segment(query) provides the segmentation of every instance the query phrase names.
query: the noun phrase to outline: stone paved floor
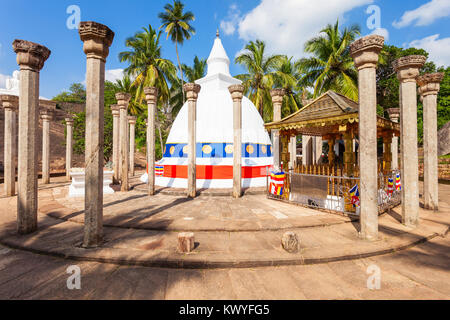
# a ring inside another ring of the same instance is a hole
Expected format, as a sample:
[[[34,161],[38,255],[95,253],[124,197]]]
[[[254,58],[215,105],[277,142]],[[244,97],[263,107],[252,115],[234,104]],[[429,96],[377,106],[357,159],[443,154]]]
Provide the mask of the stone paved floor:
[[[181,270],[150,268],[134,266],[121,266],[91,262],[80,262],[38,255],[31,253],[0,247],[0,299],[450,299],[450,237],[437,237],[429,242],[398,253],[365,259],[304,266],[273,267],[249,269]],[[81,290],[67,290],[66,282],[69,275],[65,270],[72,265],[78,265],[81,270]],[[367,290],[368,266],[373,264],[381,269],[381,290]]]
[[[107,241],[103,248],[93,253],[105,257],[113,257],[117,253],[131,261],[136,258],[173,257],[180,259],[213,259],[227,261],[251,259],[255,261],[271,258],[290,259],[297,256],[288,254],[280,248],[280,239],[283,231],[294,229],[299,232],[303,250],[298,255],[299,262],[306,257],[320,258],[357,252],[361,250],[381,250],[410,243],[427,235],[435,234],[431,241],[394,254],[381,255],[372,258],[308,265],[230,269],[199,270],[165,269],[92,262],[83,262],[63,259],[0,247],[0,298],[9,299],[99,298],[144,299],[364,299],[448,299],[450,295],[450,241],[443,230],[448,230],[450,206],[450,186],[440,186],[441,212],[437,214],[422,210],[420,230],[410,230],[399,223],[399,209],[380,218],[380,241],[373,243],[362,242],[357,239],[357,225],[347,218],[276,202],[259,195],[250,195],[238,200],[222,197],[201,196],[195,200],[187,201],[182,197],[161,195],[148,197],[139,192],[119,193],[105,197],[105,223],[110,224],[105,229]],[[5,198],[0,194],[0,236],[29,249],[39,249],[46,252],[81,252],[73,247],[82,237],[83,199],[69,200],[66,196],[67,184],[61,179],[55,179],[51,185],[39,187],[39,231],[31,236],[19,237],[14,234],[16,198]],[[177,229],[190,229],[198,227],[195,238],[201,243],[192,256],[180,256],[175,251]],[[66,268],[74,263],[82,269],[82,291],[71,291],[66,288]],[[372,264],[379,266],[382,272],[382,289],[374,291],[366,289],[367,267]]]

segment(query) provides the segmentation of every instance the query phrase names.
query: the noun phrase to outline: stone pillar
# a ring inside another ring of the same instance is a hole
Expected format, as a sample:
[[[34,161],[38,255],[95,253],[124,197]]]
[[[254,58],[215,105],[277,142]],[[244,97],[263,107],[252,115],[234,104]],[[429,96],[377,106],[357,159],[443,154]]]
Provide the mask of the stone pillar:
[[[398,170],[399,167],[398,162],[398,157],[399,159],[398,153],[398,149],[399,147],[398,142],[398,138],[399,137],[395,136],[392,139],[391,149],[392,159],[391,166],[392,170]],[[391,109],[387,109],[387,111],[389,115],[390,120],[396,123],[398,123],[400,116],[400,108],[389,108]]]
[[[16,135],[16,113],[18,109],[19,99],[17,96],[7,95],[0,96],[0,100],[3,106],[5,115],[4,120],[4,184],[5,192],[7,197],[11,197],[15,195],[16,166],[15,159],[15,147],[16,143],[15,139]]]
[[[73,127],[74,121],[72,117],[67,117],[69,118],[65,118],[66,128],[66,178],[69,182],[71,179],[70,173],[72,166],[73,162],[72,158],[73,152]]]
[[[270,91],[272,99],[273,107],[273,122],[280,121],[281,119],[281,111],[283,100],[285,93],[285,89],[274,89]],[[274,165],[274,171],[281,171],[280,148],[280,135],[279,130],[273,130],[272,137]]]
[[[401,159],[402,199],[402,220],[405,225],[413,227],[418,225],[419,219],[419,193],[418,158],[417,117],[417,94],[416,79],[419,74],[419,70],[425,63],[427,57],[421,56],[407,56],[396,60],[393,64],[394,69],[400,82],[400,99],[401,103],[400,107],[401,125],[401,148],[402,146]]]
[[[134,178],[135,170],[134,166],[135,148],[135,127],[137,119],[137,117],[135,116],[130,116],[128,117],[129,129],[129,160],[130,176]]]
[[[361,208],[360,212],[361,238],[368,240],[374,240],[378,239],[378,228],[377,179],[377,120],[376,107],[377,103],[376,98],[376,69],[378,61],[378,56],[384,45],[384,37],[376,35],[371,35],[362,38],[352,43],[350,49],[352,57],[358,70],[359,102],[359,142],[360,176],[360,190]]]
[[[290,164],[289,169],[295,170],[295,169],[297,165],[297,138],[296,136],[292,136],[290,142]]]
[[[117,93],[116,98],[120,111],[120,167],[121,191],[124,192],[129,190],[129,164],[128,129],[128,105],[132,95],[125,93]]]
[[[47,48],[38,44],[22,40],[15,40],[12,47],[17,55],[17,62],[20,67],[19,113],[18,162],[18,188],[17,192],[18,196],[18,232],[21,234],[28,234],[37,230],[38,179],[37,172],[38,139],[39,109],[39,74],[45,62],[49,57],[51,53]]]
[[[234,132],[233,149],[233,197],[237,198],[241,197],[242,193],[242,100],[243,96],[244,86],[240,84],[236,84],[238,85],[233,85],[228,88],[233,100],[233,128]]]
[[[42,184],[50,184],[50,122],[52,118],[51,112],[49,110],[45,110],[40,112],[40,116],[42,120],[43,133],[42,136]]]
[[[80,37],[84,44],[83,49],[87,57],[86,84],[86,121],[85,144],[85,173],[86,177],[85,192],[85,224],[83,246],[87,248],[99,246],[103,239],[103,178],[104,156],[104,97],[105,67],[106,59],[109,53],[109,48],[114,38],[114,34],[107,26],[94,22],[81,22],[79,26],[79,31]]]
[[[423,197],[425,210],[426,209],[437,211],[438,209],[438,158],[437,145],[438,141],[437,136],[437,96],[440,89],[440,83],[444,77],[444,73],[435,73],[433,74],[426,74],[418,77],[417,81],[420,87],[419,91],[423,100],[423,120],[424,174],[424,195]]]
[[[120,173],[119,175],[120,164],[119,166],[120,160],[120,147],[119,149],[120,143],[120,110],[118,105],[111,105],[110,107],[112,112],[113,120],[113,151],[112,155],[113,169],[114,174],[113,179],[114,177],[114,184],[119,183],[119,179]]]
[[[188,83],[184,85],[184,88],[188,102],[188,176],[187,193],[188,197],[195,198],[196,196],[196,123],[196,106],[198,95],[201,89],[200,85],[192,83]]]
[[[147,148],[147,157],[148,179],[148,191],[149,195],[155,195],[155,162],[156,158],[155,153],[155,122],[157,109],[158,91],[157,87],[145,87],[144,90],[148,107],[147,132]]]

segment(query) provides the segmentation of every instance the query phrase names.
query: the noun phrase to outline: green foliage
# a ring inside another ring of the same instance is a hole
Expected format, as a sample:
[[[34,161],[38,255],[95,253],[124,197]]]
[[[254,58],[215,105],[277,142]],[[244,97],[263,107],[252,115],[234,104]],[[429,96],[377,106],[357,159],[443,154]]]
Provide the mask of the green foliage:
[[[59,94],[53,98],[53,101],[63,102],[80,103],[85,103],[86,101],[86,90],[83,84],[79,83],[75,83],[70,86],[69,91],[69,92],[65,91]]]
[[[166,4],[164,7],[164,12],[159,13],[158,17],[161,19],[162,24],[160,29],[164,29],[167,34],[167,40],[170,36],[172,41],[175,45],[179,69],[180,75],[181,83],[182,87],[184,82],[183,77],[183,72],[178,49],[178,44],[182,45],[185,40],[189,40],[191,36],[195,34],[195,28],[191,24],[191,22],[195,21],[195,15],[190,11],[185,12],[184,9],[185,5],[179,0],[174,0],[174,4]],[[183,102],[184,100],[184,94],[183,96]],[[181,90],[184,92],[184,89]]]
[[[75,154],[84,155],[85,153],[85,145],[86,123],[86,112],[81,112],[74,115],[74,124],[73,139],[74,141],[73,150]],[[105,108],[104,113],[104,154],[105,164],[109,161],[112,155],[113,124],[113,120],[112,115],[110,108]]]
[[[185,64],[182,65],[182,68],[187,78],[188,82],[192,83],[199,79],[203,78],[206,74],[207,68],[207,59],[199,59],[196,55],[193,62],[193,66],[191,67]]]
[[[176,69],[171,60],[163,59],[161,55],[161,47],[160,42],[161,31],[157,32],[150,24],[147,28],[143,28],[143,32],[139,32],[126,40],[125,44],[130,50],[119,53],[119,60],[129,64],[124,72],[130,77],[135,78],[132,84],[128,84],[126,79],[123,80],[122,86],[127,87],[127,90],[134,86],[136,91],[134,101],[138,105],[144,102],[145,98],[144,93],[144,88],[148,86],[153,86],[159,88],[160,100],[163,103],[169,100],[169,81],[176,81]]]
[[[248,73],[235,76],[242,81],[245,88],[245,94],[248,94],[249,98],[258,109],[263,119],[267,122],[273,120],[273,112],[270,93],[275,81],[275,68],[280,64],[283,57],[282,55],[267,55],[265,49],[265,42],[258,40],[255,42],[251,41],[245,46],[245,51],[236,57],[235,61],[245,67]]]
[[[400,84],[396,74],[391,64],[398,58],[410,55],[422,55],[428,57],[429,53],[422,49],[412,48],[405,49],[394,46],[385,45],[381,55],[381,62],[378,67],[377,72],[377,99],[378,103],[383,109],[384,116],[388,118],[386,110],[390,108],[399,108],[399,88]],[[450,73],[447,67],[444,78],[441,84],[441,89],[438,95],[438,103],[437,107],[438,113],[438,129],[450,121]],[[417,122],[418,128],[418,140],[419,144],[423,144],[423,106],[418,96]],[[421,74],[428,73],[433,73],[438,71],[445,71],[442,68],[437,69],[434,62],[428,61],[421,69]],[[381,110],[379,109],[380,114],[381,116]]]
[[[440,91],[438,97],[437,114],[438,112],[438,129],[442,128],[446,123],[450,121],[450,67],[448,67],[444,70],[438,70],[440,71],[444,71],[444,77],[441,83]]]
[[[315,98],[329,90],[333,90],[346,96],[356,101],[358,100],[357,72],[355,68],[349,52],[349,46],[360,33],[360,27],[356,25],[340,30],[339,25],[339,20],[333,25],[328,25],[322,30],[318,36],[306,42],[305,47],[305,52],[313,55],[309,58],[305,58],[301,60],[300,66],[304,74],[301,81],[305,86],[313,87]]]

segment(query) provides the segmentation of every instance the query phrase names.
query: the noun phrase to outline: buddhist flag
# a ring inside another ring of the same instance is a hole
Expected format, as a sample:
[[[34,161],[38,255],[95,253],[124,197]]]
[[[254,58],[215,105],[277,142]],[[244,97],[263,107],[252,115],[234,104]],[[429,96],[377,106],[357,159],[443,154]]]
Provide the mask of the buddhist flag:
[[[387,193],[390,197],[391,196],[394,190],[394,182],[393,178],[389,178],[388,181],[388,188]]]
[[[155,175],[158,176],[163,176],[164,172],[164,166],[155,166]]]
[[[397,191],[401,191],[402,189],[401,184],[401,180],[399,172],[396,176],[395,189]]]
[[[360,202],[358,185],[357,184],[352,188],[351,188],[349,192],[351,197],[351,202],[354,207],[358,207],[360,206]]]
[[[283,194],[284,181],[285,177],[285,173],[283,172],[278,173],[272,172],[271,173],[271,180],[270,187],[269,189],[271,194],[275,195],[280,196]]]

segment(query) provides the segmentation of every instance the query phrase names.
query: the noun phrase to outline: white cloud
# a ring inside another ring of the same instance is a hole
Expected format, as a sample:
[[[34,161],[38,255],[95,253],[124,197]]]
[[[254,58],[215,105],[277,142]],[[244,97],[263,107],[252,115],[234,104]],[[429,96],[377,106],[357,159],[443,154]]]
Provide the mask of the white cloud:
[[[387,42],[389,39],[389,31],[387,29],[383,28],[377,28],[371,33],[374,34],[379,35],[384,37],[385,38],[385,42]]]
[[[267,50],[271,53],[278,52],[294,56],[297,58],[304,56],[304,43],[308,40],[317,35],[320,30],[328,24],[334,24],[339,17],[342,24],[344,14],[355,8],[372,3],[374,0],[349,0],[345,1],[337,0],[263,0],[259,5],[241,19],[238,27],[240,38],[247,40],[261,39],[266,42]]]
[[[105,80],[107,81],[116,82],[116,80],[122,80],[124,76],[124,69],[111,69],[105,71]]]
[[[409,47],[421,48],[425,50],[429,53],[429,61],[433,61],[438,66],[450,66],[450,37],[444,38],[439,39],[440,35],[436,34],[419,40],[415,40],[409,43],[408,46]]]
[[[221,30],[226,34],[224,35],[230,35],[234,34],[236,30],[241,19],[241,13],[236,4],[231,4],[228,10],[228,13],[226,18],[220,22],[220,26]]]
[[[413,10],[405,12],[399,21],[393,21],[393,27],[400,28],[408,26],[415,22],[415,26],[425,26],[429,25],[439,18],[445,17],[450,15],[450,0],[433,0]]]

